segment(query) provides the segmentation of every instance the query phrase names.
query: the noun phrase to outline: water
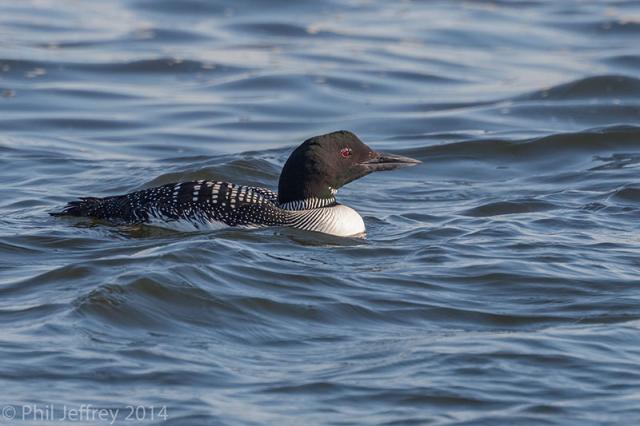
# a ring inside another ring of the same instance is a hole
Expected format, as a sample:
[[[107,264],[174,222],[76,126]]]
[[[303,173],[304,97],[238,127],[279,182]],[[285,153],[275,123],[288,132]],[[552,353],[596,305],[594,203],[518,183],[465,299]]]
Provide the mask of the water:
[[[413,2],[126,0],[111,1],[7,0],[0,3],[0,333],[0,402],[4,424],[106,424],[81,406],[119,410],[115,424],[209,425],[314,424],[632,424],[640,422],[640,287],[639,272],[640,168],[640,3],[635,1]],[[368,176],[343,188],[338,199],[362,213],[369,232],[367,240],[335,238],[277,229],[178,233],[149,228],[117,228],[47,216],[78,195],[106,196],[181,180],[207,178],[275,188],[280,169],[292,148],[310,136],[340,129],[352,130],[373,147],[421,159],[418,167]]]

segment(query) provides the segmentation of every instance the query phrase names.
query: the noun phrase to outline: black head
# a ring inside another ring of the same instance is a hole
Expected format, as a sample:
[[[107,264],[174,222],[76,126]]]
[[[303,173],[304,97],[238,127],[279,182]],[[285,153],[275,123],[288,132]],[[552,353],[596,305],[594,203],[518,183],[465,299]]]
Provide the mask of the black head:
[[[314,197],[328,199],[333,197],[337,189],[352,181],[375,171],[389,170],[401,167],[415,165],[421,161],[396,155],[375,152],[352,133],[347,131],[338,131],[308,139],[295,149],[286,162],[280,175],[278,192],[280,203],[304,200]]]

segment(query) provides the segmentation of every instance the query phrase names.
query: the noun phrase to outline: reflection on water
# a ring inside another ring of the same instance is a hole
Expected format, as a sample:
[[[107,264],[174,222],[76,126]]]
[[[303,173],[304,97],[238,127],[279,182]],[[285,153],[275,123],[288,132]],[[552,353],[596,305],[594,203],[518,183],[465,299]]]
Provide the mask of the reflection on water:
[[[58,421],[64,407],[167,406],[167,419],[145,417],[148,424],[264,424],[302,422],[313,424],[502,424],[630,424],[640,419],[637,400],[639,349],[638,261],[640,122],[640,5],[631,1],[573,2],[529,1],[341,2],[122,0],[107,2],[31,1],[0,3],[0,316],[3,320],[0,379],[10,394],[1,400],[23,413],[24,404],[53,404]],[[182,180],[217,179],[275,188],[279,172],[292,147],[310,136],[340,129],[352,130],[373,147],[421,159],[420,166],[357,180],[340,191],[339,199],[364,215],[368,239],[342,239],[274,229],[178,233],[149,228],[118,228],[46,215],[73,197],[110,195]],[[43,424],[31,416],[23,424]]]

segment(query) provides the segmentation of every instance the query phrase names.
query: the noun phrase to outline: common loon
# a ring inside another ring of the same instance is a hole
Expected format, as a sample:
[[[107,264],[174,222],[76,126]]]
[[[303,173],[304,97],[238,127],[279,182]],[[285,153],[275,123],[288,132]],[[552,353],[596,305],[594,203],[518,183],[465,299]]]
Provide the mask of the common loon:
[[[375,171],[381,171],[415,165],[421,161],[402,156],[375,152],[352,133],[347,131],[338,131],[308,139],[295,149],[286,162],[280,175],[277,193],[265,188],[238,185],[226,182],[202,180],[168,184],[127,194],[102,198],[88,197],[69,202],[61,212],[49,213],[54,216],[68,215],[102,219],[118,224],[146,224],[180,230],[193,230],[214,229],[226,226],[260,227],[267,226],[285,226],[339,236],[352,236],[365,233],[365,225],[360,215],[354,210],[337,202],[335,197],[338,189],[350,182]]]

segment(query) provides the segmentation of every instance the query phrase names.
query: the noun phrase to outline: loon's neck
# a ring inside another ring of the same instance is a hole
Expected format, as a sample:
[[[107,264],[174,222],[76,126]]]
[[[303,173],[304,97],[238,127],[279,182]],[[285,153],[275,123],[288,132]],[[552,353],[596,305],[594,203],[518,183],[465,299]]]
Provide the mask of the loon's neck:
[[[292,200],[279,203],[279,207],[286,210],[307,210],[320,208],[333,206],[337,204],[335,197],[331,196],[326,198],[320,197],[311,197],[303,199],[297,200]]]
[[[294,210],[325,207],[336,203],[335,197],[338,185],[328,174],[332,169],[326,164],[316,158],[307,158],[305,150],[299,147],[290,155],[281,172],[278,184],[278,205],[283,206],[292,206]]]

